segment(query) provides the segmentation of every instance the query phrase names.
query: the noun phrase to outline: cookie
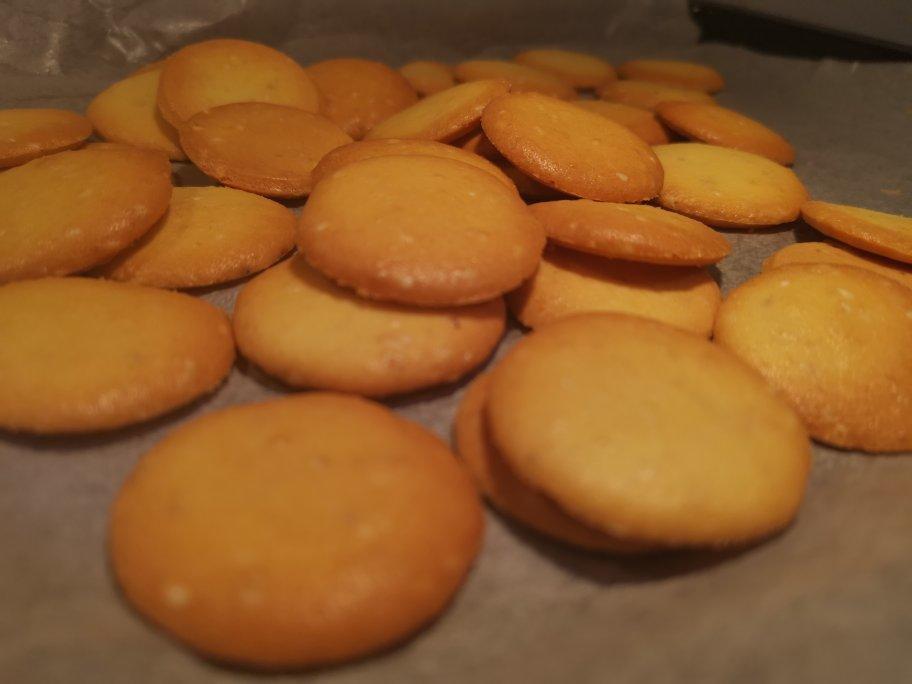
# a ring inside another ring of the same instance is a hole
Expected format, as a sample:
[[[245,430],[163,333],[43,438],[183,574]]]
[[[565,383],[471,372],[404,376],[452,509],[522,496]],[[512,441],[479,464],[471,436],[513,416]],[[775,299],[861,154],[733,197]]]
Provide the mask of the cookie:
[[[721,305],[715,328],[715,340],[758,370],[776,390],[794,406],[814,438],[835,446],[874,452],[911,450],[912,446],[912,291],[885,277],[858,268],[825,264],[783,266],[763,273],[733,290]]]
[[[332,149],[352,142],[352,138],[326,118],[294,108],[271,104],[250,102],[220,106],[196,115],[179,129],[181,144],[191,161],[204,173],[231,187],[272,197],[291,198],[307,195],[312,189],[311,173],[319,160]]]
[[[808,201],[801,208],[801,216],[804,221],[822,233],[861,250],[906,263],[912,263],[912,218],[852,206],[816,201]]]
[[[477,127],[484,109],[491,101],[509,90],[508,82],[501,80],[480,80],[461,84],[430,96],[388,118],[369,131],[365,139],[392,138],[433,140],[444,142],[452,141]]]
[[[688,88],[713,93],[723,89],[725,84],[724,79],[718,71],[707,65],[683,61],[639,59],[626,62],[617,67],[617,72],[620,78],[660,83],[681,88]]]
[[[354,139],[359,139],[377,124],[399,111],[414,104],[417,100],[416,92],[402,74],[382,63],[369,60],[353,58],[343,58],[323,61],[309,66],[307,72],[316,84],[323,98],[321,113],[335,123]]]
[[[575,97],[576,93],[573,87],[564,80],[546,72],[513,62],[497,60],[470,60],[457,65],[454,70],[457,80],[464,82],[495,79],[508,81],[512,92],[517,93],[535,92],[562,99],[571,99]]]
[[[51,275],[63,275],[86,270],[108,260],[151,228],[167,209],[171,193],[171,170],[166,156],[162,153],[119,145],[58,153],[37,159],[0,174],[0,276],[0,282]]]
[[[96,270],[96,274],[111,279],[164,288],[185,288],[207,286],[228,282],[265,269],[294,248],[295,218],[291,211],[277,203],[260,196],[229,188],[215,187],[178,187],[173,190],[170,206],[164,217],[136,243]]]
[[[312,172],[312,180],[314,184],[347,164],[364,159],[386,156],[423,155],[451,159],[472,165],[491,174],[511,189],[515,189],[513,183],[498,166],[479,156],[450,145],[427,140],[397,139],[387,139],[359,141],[333,149],[323,157]]]
[[[426,429],[399,417],[381,405],[352,396],[314,392],[224,409],[196,419],[175,430],[143,457],[119,493],[110,513],[109,548],[112,569],[126,599],[144,616],[178,640],[209,659],[261,669],[288,670],[352,660],[399,644],[442,613],[464,580],[480,547],[484,522],[481,506],[472,484],[447,447]]]
[[[491,174],[459,161],[427,156],[389,156],[357,161],[323,179],[315,188],[302,212],[297,246],[315,268],[338,283],[355,289],[361,296],[423,306],[445,306],[467,304],[493,299],[518,285],[535,270],[545,239],[541,226],[515,192]]]
[[[144,71],[113,84],[94,98],[87,109],[87,115],[99,136],[109,141],[163,151],[173,160],[187,159],[180,147],[177,130],[163,118],[157,107],[156,101],[161,68]]]
[[[14,167],[40,157],[80,146],[92,134],[92,125],[86,118],[72,111],[57,109],[0,109],[0,169]]]
[[[602,99],[654,111],[662,102],[677,101],[697,102],[710,104],[714,103],[714,99],[706,93],[698,90],[674,87],[646,81],[625,80],[608,83],[598,89],[598,96]]]
[[[135,70],[128,75],[130,76],[137,75],[151,71],[160,71],[164,64],[165,58],[157,60],[145,64],[139,67]]]
[[[570,248],[610,258],[664,265],[695,266],[717,263],[731,252],[731,245],[723,236],[697,221],[653,206],[594,202],[590,200],[564,200],[553,202],[541,202],[530,207],[543,226],[549,239]]]
[[[590,54],[558,49],[532,49],[519,54],[513,59],[518,63],[552,74],[577,89],[593,89],[617,78],[612,66],[607,61]]]
[[[33,279],[0,286],[0,374],[0,429],[37,433],[78,433],[118,428],[163,414],[215,389],[230,370],[234,359],[234,347],[227,317],[213,305],[187,295],[108,281],[75,277]]]
[[[499,166],[503,172],[512,182],[521,196],[529,202],[550,201],[567,198],[567,194],[543,184],[524,173],[514,165],[504,159]]]
[[[785,528],[797,513],[804,491],[811,457],[807,435],[795,413],[767,387],[763,380],[729,353],[706,340],[642,318],[613,314],[576,316],[547,326],[520,341],[491,373],[486,413],[490,438],[516,476],[557,503],[563,510],[584,524],[621,539],[674,547],[721,547],[751,543]]]
[[[536,93],[506,94],[492,101],[485,110],[482,119],[484,132],[497,149],[518,168],[543,184],[569,194],[594,200],[620,202],[640,202],[656,196],[662,186],[662,167],[650,147],[626,128],[602,116],[565,102]]]
[[[303,68],[288,56],[268,46],[248,41],[232,39],[214,39],[185,46],[166,59],[161,73],[157,100],[160,111],[167,121],[177,127],[198,113],[223,105],[242,102],[261,102],[297,108],[309,112],[317,112],[320,107],[320,93]]]
[[[608,259],[565,249],[552,245],[546,250],[536,274],[507,296],[507,303],[514,316],[528,328],[537,328],[580,313],[601,312],[628,313],[659,321],[707,338],[710,334],[721,297],[719,287],[705,269],[663,266]]]
[[[560,542],[590,550],[618,553],[630,553],[647,549],[641,545],[623,541],[588,527],[571,517],[549,499],[525,484],[513,474],[490,441],[484,414],[489,377],[486,373],[473,381],[464,394],[454,421],[454,437],[459,455],[479,489],[497,510],[526,527]]]
[[[451,144],[464,150],[498,163],[506,161],[501,154],[493,145],[480,128],[473,131],[459,139],[455,140]]]
[[[454,86],[455,80],[452,67],[437,61],[420,60],[410,62],[400,67],[399,71],[406,79],[419,96],[428,96]]]
[[[658,146],[653,149],[661,162],[665,176],[659,199],[662,207],[691,217],[713,226],[737,229],[777,225],[795,220],[809,195],[793,171],[764,157],[743,151],[699,143],[680,143]]]
[[[763,271],[771,270],[785,265],[822,263],[827,264],[851,266],[868,270],[891,279],[912,289],[912,267],[854,249],[840,243],[822,242],[804,242],[790,245],[779,250],[763,261]]]
[[[296,256],[268,270],[243,287],[235,305],[233,322],[239,350],[245,357],[290,386],[334,390],[372,396],[400,394],[457,380],[487,359],[504,333],[505,308],[501,298],[469,306],[438,309],[416,308],[361,299],[351,291],[337,287],[308,266],[303,256]]]
[[[627,128],[650,145],[666,144],[671,141],[668,132],[652,112],[641,108],[618,103],[601,100],[577,100],[573,103],[588,110],[601,115]]]
[[[715,105],[691,102],[665,102],[658,105],[656,113],[665,125],[686,138],[713,145],[732,148],[754,153],[784,165],[791,165],[795,158],[795,150],[786,139],[764,125],[736,111]]]

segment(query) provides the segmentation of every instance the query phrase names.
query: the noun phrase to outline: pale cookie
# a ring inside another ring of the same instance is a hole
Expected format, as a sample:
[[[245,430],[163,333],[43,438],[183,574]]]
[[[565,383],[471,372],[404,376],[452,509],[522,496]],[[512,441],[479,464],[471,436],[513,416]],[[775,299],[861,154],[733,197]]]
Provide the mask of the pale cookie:
[[[496,60],[472,60],[461,63],[455,67],[456,78],[460,81],[466,82],[495,79],[504,80],[510,84],[511,91],[517,93],[535,92],[562,99],[571,99],[575,97],[576,93],[572,85],[562,79],[540,70],[512,62]]]
[[[763,156],[783,165],[791,165],[795,158],[795,150],[784,137],[762,124],[736,111],[715,105],[690,102],[664,102],[657,107],[656,112],[663,123],[676,132],[685,137],[699,142],[742,150]]]
[[[688,88],[712,93],[721,90],[725,85],[724,79],[720,73],[712,67],[701,64],[681,61],[640,59],[626,62],[617,67],[617,72],[620,78],[660,83],[681,88]]]
[[[198,114],[180,128],[181,143],[188,156],[201,171],[228,186],[273,197],[289,198],[307,195],[312,189],[311,173],[319,160],[332,149],[352,142],[352,138],[326,118],[294,108],[253,102],[225,105]]]
[[[215,306],[190,296],[157,289],[87,278],[44,278],[0,285],[0,376],[0,429],[38,433],[87,432],[121,427],[161,415],[215,389],[230,370],[234,359],[234,347],[227,317]]]
[[[600,201],[637,202],[655,197],[662,188],[663,169],[649,145],[626,128],[604,117],[569,103],[536,93],[506,94],[494,100],[484,111],[482,123],[485,134],[504,156],[521,170],[543,184],[569,194]]]
[[[662,207],[697,219],[709,225],[737,229],[777,225],[795,220],[808,196],[806,190],[794,172],[766,158],[748,152],[698,143],[680,143],[654,147],[665,173],[664,184],[658,199]]]
[[[607,61],[590,54],[558,49],[532,49],[519,54],[513,59],[519,63],[555,75],[568,83],[576,89],[593,89],[617,78],[612,66]]]
[[[403,75],[420,97],[428,96],[454,86],[455,80],[452,67],[439,61],[417,60],[408,63],[399,68],[399,72]]]
[[[58,109],[0,109],[0,169],[17,166],[40,157],[80,146],[92,134],[92,125],[86,118],[75,112]]]
[[[822,263],[836,265],[852,266],[868,270],[891,279],[912,289],[912,266],[900,263],[857,250],[839,243],[823,242],[803,242],[790,245],[777,251],[763,262],[763,271],[771,270],[785,265]]]
[[[681,215],[648,205],[619,204],[586,200],[565,200],[553,202],[543,202],[530,206],[532,211],[542,224],[548,237],[552,240],[567,247],[610,258],[664,265],[695,266],[717,263],[731,252],[731,245],[723,236],[699,222]]]
[[[268,270],[243,287],[235,305],[233,323],[240,352],[268,373],[295,387],[327,389],[371,396],[401,394],[457,380],[487,359],[504,333],[505,308],[501,298],[470,306],[437,309],[417,308],[362,299],[349,290],[337,287],[308,266],[303,257],[296,256]]]
[[[171,160],[182,160],[187,159],[180,146],[177,130],[163,118],[156,103],[160,73],[160,68],[142,71],[112,85],[94,98],[87,109],[87,115],[99,136],[109,141],[159,150],[167,154]]]
[[[176,187],[173,192],[169,209],[163,218],[136,243],[96,270],[97,274],[111,279],[164,288],[185,288],[207,286],[228,282],[265,269],[294,248],[295,218],[291,211],[277,203],[260,196],[229,188],[215,187]]]
[[[671,141],[668,132],[652,112],[641,108],[618,103],[601,100],[575,100],[574,104],[601,115],[627,128],[644,140],[647,144],[652,145],[666,144]]]
[[[545,241],[543,229],[514,190],[489,173],[455,160],[425,156],[390,156],[356,161],[319,182],[303,210],[297,244],[312,266],[339,283],[355,289],[361,296],[424,306],[444,306],[466,304],[492,299],[517,286],[535,270]]]
[[[461,586],[480,548],[484,526],[483,511],[473,486],[449,449],[434,434],[375,403],[339,393],[305,393],[251,405],[232,407],[198,418],[176,429],[144,456],[118,494],[110,514],[109,547],[111,566],[126,599],[146,618],[204,657],[259,669],[288,671],[356,659],[400,643],[442,614]]]
[[[728,352],[700,338],[642,318],[614,314],[581,315],[549,325],[521,340],[491,373],[486,413],[490,437],[508,465],[524,483],[543,493],[579,521],[618,538],[674,547],[718,547],[748,544],[782,530],[795,517],[804,493],[810,462],[810,443],[797,415],[766,386],[763,380]]]
[[[912,218],[863,208],[817,201],[808,201],[801,208],[801,216],[805,222],[826,235],[859,249],[906,263],[912,263]]]
[[[218,106],[240,102],[263,102],[297,108],[309,112],[318,112],[320,105],[320,93],[303,68],[288,56],[266,45],[235,39],[215,39],[186,46],[167,58],[162,69],[157,100],[162,114],[167,121],[177,127],[198,113]]]
[[[684,88],[680,88],[644,81],[616,81],[607,84],[598,89],[598,95],[602,99],[654,111],[661,103],[671,101],[686,101],[712,104],[715,100],[705,92]]]
[[[309,66],[307,72],[316,84],[323,98],[321,113],[335,123],[354,139],[359,139],[377,124],[399,111],[414,104],[417,100],[416,92],[402,74],[382,63],[363,59],[342,58],[323,61]]]
[[[0,282],[50,275],[64,275],[86,270],[108,260],[151,228],[167,209],[171,194],[171,170],[166,156],[158,152],[120,145],[64,152],[40,158],[0,174],[0,273]]]
[[[607,259],[551,245],[545,252],[537,272],[519,288],[507,296],[507,302],[512,313],[527,327],[536,328],[580,313],[603,312],[628,313],[659,321],[704,337],[710,336],[721,297],[719,287],[705,269],[663,266]]]
[[[464,83],[430,96],[386,119],[368,132],[366,139],[388,138],[419,139],[447,142],[452,141],[477,127],[486,106],[495,98],[506,93],[509,89],[508,82],[501,80],[482,80]]]
[[[714,338],[761,372],[773,387],[796,408],[814,438],[835,446],[874,452],[912,450],[912,291],[891,280],[863,269],[825,264],[784,266],[766,272],[741,285],[729,294],[719,311]]]

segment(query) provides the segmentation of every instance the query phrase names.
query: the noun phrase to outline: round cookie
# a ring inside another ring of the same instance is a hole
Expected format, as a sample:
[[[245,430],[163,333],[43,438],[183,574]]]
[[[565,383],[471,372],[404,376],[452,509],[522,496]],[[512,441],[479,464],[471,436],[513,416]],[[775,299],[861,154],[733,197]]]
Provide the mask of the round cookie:
[[[404,76],[414,90],[422,97],[433,94],[454,86],[455,80],[452,67],[438,61],[418,60],[407,63],[399,68],[399,72]]]
[[[803,495],[810,463],[810,444],[797,415],[767,387],[762,379],[725,350],[695,336],[638,317],[612,314],[580,315],[548,326],[522,339],[491,373],[486,412],[490,438],[514,473],[528,485],[540,491],[582,523],[620,538],[673,547],[717,547],[746,544],[783,530],[795,516]]]
[[[288,670],[356,659],[400,643],[443,612],[464,580],[480,547],[485,519],[476,491],[449,449],[425,428],[400,418],[381,405],[355,397],[331,393],[304,393],[256,404],[227,408],[193,420],[174,431],[143,457],[119,493],[110,513],[109,547],[112,569],[127,600],[144,616],[195,651],[218,661],[270,670]]]
[[[688,88],[712,93],[723,89],[725,85],[724,79],[718,71],[706,65],[683,61],[665,60],[638,59],[623,63],[616,69],[620,78],[660,83],[681,88]]]
[[[550,201],[567,198],[567,194],[545,185],[524,173],[514,165],[504,159],[499,166],[505,175],[509,178],[516,188],[522,198],[531,202],[546,201]]]
[[[656,112],[663,123],[684,137],[704,143],[742,150],[763,156],[783,165],[791,165],[795,158],[795,150],[784,137],[760,123],[736,111],[715,105],[691,102],[665,102],[658,105]]]
[[[777,251],[763,262],[763,270],[768,271],[783,266],[797,264],[811,264],[820,263],[849,266],[865,269],[894,280],[903,285],[912,288],[912,267],[860,251],[839,243],[821,242],[803,242],[790,245]]]
[[[511,189],[516,189],[513,183],[499,167],[480,156],[453,146],[428,140],[421,140],[384,138],[379,140],[363,140],[338,147],[326,154],[312,171],[312,181],[315,185],[323,178],[350,163],[364,159],[386,156],[419,155],[431,156],[451,159],[472,165],[491,174]]]
[[[151,228],[167,209],[171,194],[171,170],[166,155],[153,151],[117,145],[59,153],[37,159],[0,174],[0,273],[0,282],[50,275],[64,275],[85,270],[108,260]]]
[[[607,61],[590,54],[558,49],[532,49],[519,54],[513,59],[518,63],[552,74],[565,81],[577,89],[593,89],[617,78],[612,66]]]
[[[87,109],[87,116],[99,135],[106,140],[114,142],[159,150],[165,153],[173,160],[187,159],[180,147],[177,130],[162,117],[156,103],[161,68],[154,68],[133,75],[110,86],[94,98]]]
[[[277,203],[260,196],[229,188],[217,187],[176,187],[173,191],[170,207],[164,217],[136,243],[96,270],[97,274],[111,279],[164,288],[185,288],[207,286],[231,281],[265,269],[294,248],[296,218],[288,209]]]
[[[807,191],[793,171],[764,157],[743,151],[699,143],[679,143],[654,147],[664,170],[664,184],[659,195],[661,207],[698,219],[708,225],[736,229],[776,225],[796,220],[807,197]]]
[[[591,550],[618,553],[631,553],[647,550],[641,545],[624,541],[588,527],[568,515],[549,499],[525,484],[512,473],[489,439],[484,413],[489,377],[486,373],[470,383],[460,403],[454,424],[454,438],[458,453],[477,486],[494,507],[506,516],[539,533],[567,544]]]
[[[573,104],[535,93],[506,94],[492,101],[485,110],[482,119],[484,132],[497,149],[522,171],[544,184],[569,194],[600,201],[635,202],[647,200],[657,195],[662,186],[663,171],[656,156],[648,145],[626,128],[600,115],[585,110]]]
[[[299,109],[270,104],[249,102],[224,105],[198,114],[180,128],[180,141],[187,155],[200,170],[228,186],[272,197],[291,198],[307,195],[312,189],[311,173],[319,160],[332,149],[352,142],[352,138],[328,119]]]
[[[386,119],[368,132],[366,139],[388,138],[419,139],[449,142],[476,128],[487,105],[495,98],[506,93],[509,89],[507,82],[502,80],[480,80],[461,84],[430,96]]]
[[[669,101],[685,101],[711,104],[715,102],[711,96],[702,91],[676,87],[645,81],[626,80],[607,83],[598,90],[598,95],[601,99],[655,111],[659,104]]]
[[[912,263],[912,218],[852,206],[816,201],[809,201],[801,206],[801,216],[804,221],[819,231],[830,237],[862,250],[906,263]]]
[[[492,299],[518,285],[535,270],[545,240],[543,229],[516,193],[491,174],[462,162],[429,156],[389,156],[357,161],[323,179],[315,188],[302,212],[298,238],[298,246],[313,266],[338,283],[355,289],[361,296],[423,306],[444,306],[466,304]]]
[[[542,224],[549,239],[567,247],[610,258],[656,264],[697,266],[717,263],[731,252],[731,245],[723,236],[699,222],[681,215],[648,205],[621,204],[583,200],[564,200],[534,204],[530,208]]]
[[[457,80],[465,82],[495,79],[508,81],[511,91],[515,93],[523,93],[534,92],[562,99],[573,99],[576,95],[574,88],[564,80],[546,72],[523,65],[512,62],[498,60],[470,60],[457,65],[454,70]]]
[[[506,161],[503,156],[493,145],[480,128],[453,142],[451,144],[464,150],[483,157],[498,164]]]
[[[72,111],[57,109],[0,109],[0,169],[14,167],[40,157],[80,146],[92,134],[92,125],[86,118]]]
[[[763,273],[732,290],[720,308],[714,332],[715,340],[758,370],[796,409],[815,439],[840,447],[875,452],[912,450],[912,291],[887,278],[859,268],[822,264],[784,266]]]
[[[574,104],[588,110],[601,115],[627,128],[650,145],[666,144],[671,141],[668,132],[652,112],[641,108],[618,103],[601,100],[575,100]]]
[[[721,297],[719,287],[706,270],[701,268],[671,267],[608,259],[552,246],[546,250],[536,273],[506,298],[511,311],[526,327],[535,328],[581,313],[600,312],[614,312],[632,314],[659,321],[704,337],[710,336]]]
[[[0,429],[38,433],[63,433],[86,432],[116,428],[159,416],[215,389],[230,370],[234,359],[234,344],[226,315],[214,306],[188,295],[95,279],[79,278],[44,278],[0,285],[0,378]]]
[[[382,63],[363,59],[351,58],[343,58],[323,61],[309,66],[307,72],[316,84],[323,98],[321,113],[335,123],[354,139],[359,139],[377,124],[399,111],[414,104],[417,100],[416,92],[402,74]]]
[[[309,112],[317,112],[320,107],[320,93],[303,68],[288,56],[268,46],[248,41],[232,39],[214,39],[185,46],[166,59],[162,68],[157,99],[159,108],[165,119],[177,128],[196,114],[223,105],[241,102],[263,102],[297,108]]]

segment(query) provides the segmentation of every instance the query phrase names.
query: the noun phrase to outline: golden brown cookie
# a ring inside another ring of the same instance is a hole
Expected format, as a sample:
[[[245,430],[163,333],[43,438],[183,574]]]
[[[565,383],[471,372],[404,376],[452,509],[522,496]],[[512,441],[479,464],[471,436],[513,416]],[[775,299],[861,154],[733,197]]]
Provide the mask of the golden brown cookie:
[[[479,128],[462,137],[450,143],[464,150],[483,157],[489,160],[497,163],[506,162],[502,154],[493,145],[481,129]]]
[[[268,46],[248,41],[232,39],[215,39],[189,45],[179,50],[165,60],[159,83],[158,105],[164,118],[177,128],[197,113],[223,105],[241,102],[263,102],[297,108],[309,112],[318,112],[320,105],[320,93],[303,68],[288,56]]]
[[[262,669],[287,670],[352,660],[391,647],[418,631],[442,613],[464,580],[481,545],[484,519],[476,491],[448,447],[423,427],[400,418],[381,405],[355,397],[331,393],[307,393],[213,412],[179,427],[144,456],[119,493],[110,513],[109,548],[112,568],[126,599],[143,615],[178,640],[210,659]]]
[[[222,310],[188,295],[88,278],[44,278],[0,285],[0,318],[4,332],[0,337],[0,427],[7,430],[40,433],[87,432],[121,427],[161,415],[215,389],[230,370],[234,359],[234,347],[228,321]]]
[[[452,141],[477,127],[486,106],[495,98],[509,91],[508,82],[501,80],[480,80],[461,84],[430,96],[388,118],[370,130],[364,138],[368,139],[389,138],[434,140],[444,142]]]
[[[541,70],[512,62],[497,60],[472,60],[463,62],[456,66],[454,70],[457,80],[465,82],[494,79],[508,81],[512,92],[517,93],[536,92],[562,99],[573,99],[576,94],[574,88],[566,81]]]
[[[894,280],[903,285],[912,288],[912,266],[907,265],[883,258],[834,242],[804,242],[792,244],[779,250],[763,261],[763,271],[775,269],[781,266],[797,264],[815,264],[820,263],[850,266],[865,269]]]
[[[326,118],[294,108],[264,103],[250,103],[224,105],[198,114],[180,128],[181,143],[188,156],[201,171],[228,186],[273,197],[292,198],[308,194],[312,189],[311,173],[319,160],[332,149],[351,142],[351,137]]]
[[[683,61],[641,59],[625,62],[616,69],[620,78],[660,83],[681,88],[688,88],[712,93],[721,90],[725,84],[724,79],[718,71],[707,65]]]
[[[658,199],[662,207],[697,219],[709,225],[736,229],[776,225],[796,220],[808,195],[804,187],[793,171],[764,157],[743,151],[699,143],[679,143],[654,147],[664,170],[664,184]]]
[[[551,245],[545,252],[536,274],[507,296],[507,303],[512,313],[528,328],[537,328],[580,313],[601,312],[627,313],[658,321],[706,337],[710,335],[721,298],[719,287],[706,270],[701,268],[663,266],[608,259]]]
[[[308,67],[307,72],[316,84],[323,98],[321,113],[335,123],[354,139],[359,139],[377,124],[417,101],[416,92],[402,74],[380,62],[354,58],[342,58],[322,61]]]
[[[804,221],[819,231],[830,237],[862,250],[906,263],[912,263],[912,218],[852,206],[816,201],[807,201],[801,208],[801,216]]]
[[[545,240],[543,229],[516,193],[490,173],[455,160],[425,156],[388,156],[356,161],[319,182],[303,210],[299,227],[298,246],[313,266],[338,283],[355,289],[361,296],[423,306],[445,306],[474,303],[494,298],[515,287],[535,270]]]
[[[577,89],[593,89],[617,78],[612,66],[606,61],[593,55],[572,51],[557,49],[531,49],[519,54],[513,59],[518,63],[552,74],[565,81]]]
[[[645,81],[626,80],[610,82],[598,89],[598,94],[601,99],[655,111],[659,104],[669,101],[681,101],[698,102],[711,104],[715,102],[711,96],[702,91],[676,87]]]
[[[57,109],[0,109],[0,169],[17,166],[39,157],[80,146],[92,134],[92,125],[86,118],[72,111]]]
[[[644,201],[657,195],[662,185],[662,167],[649,146],[625,127],[570,103],[536,93],[506,94],[494,100],[484,111],[482,125],[486,135],[502,154],[522,171],[544,184],[569,194],[601,201],[632,202]]]
[[[622,539],[677,547],[719,547],[750,543],[783,529],[795,516],[803,495],[810,462],[809,441],[797,415],[767,387],[762,379],[725,350],[697,337],[639,317],[611,314],[598,314],[573,317],[545,327],[521,340],[491,373],[486,413],[492,441],[515,474],[585,524]]]
[[[731,252],[731,245],[723,236],[697,221],[653,206],[596,202],[589,200],[565,200],[535,204],[529,207],[542,224],[548,237],[555,242],[570,248],[610,258],[664,265],[691,266],[708,265],[719,261]]]
[[[166,156],[158,152],[120,145],[64,152],[40,158],[0,174],[0,282],[50,275],[64,275],[86,270],[108,260],[151,228],[167,209],[171,193],[171,170]]]
[[[452,67],[446,64],[437,61],[423,60],[416,60],[408,63],[399,68],[399,72],[403,75],[419,96],[428,96],[454,86],[455,80]]]
[[[499,165],[504,174],[509,178],[514,185],[521,196],[526,200],[530,202],[545,201],[550,201],[567,198],[567,194],[543,184],[523,172],[514,165],[504,159]]]
[[[735,111],[715,105],[691,102],[665,102],[658,105],[656,112],[663,123],[682,136],[699,142],[742,150],[763,156],[783,165],[791,165],[795,158],[795,150],[785,138],[757,121]]]
[[[649,145],[665,144],[670,142],[669,134],[653,113],[644,109],[623,104],[601,100],[575,100],[574,104],[601,115],[627,128],[645,141]]]
[[[112,85],[94,98],[87,109],[87,115],[99,136],[109,141],[159,150],[167,154],[173,160],[187,159],[180,147],[177,130],[162,117],[156,103],[161,68],[147,70],[129,77]]]
[[[875,452],[912,450],[912,291],[887,278],[859,268],[822,264],[785,266],[762,273],[732,291],[721,306],[714,331],[715,340],[761,372],[770,384],[795,407],[815,439],[840,447]]]
[[[235,305],[233,323],[239,349],[244,356],[288,385],[341,391],[370,396],[400,394],[454,381],[482,363],[493,351],[504,332],[505,308],[501,298],[470,306],[431,309],[376,302],[359,298],[351,291],[337,287],[308,266],[303,256],[296,256],[273,267],[243,287]]]
[[[97,274],[111,279],[164,288],[185,288],[207,286],[231,281],[265,269],[294,248],[295,218],[291,211],[277,203],[257,195],[229,188],[215,187],[176,187],[173,192],[169,209],[163,218],[136,243],[96,270]]]

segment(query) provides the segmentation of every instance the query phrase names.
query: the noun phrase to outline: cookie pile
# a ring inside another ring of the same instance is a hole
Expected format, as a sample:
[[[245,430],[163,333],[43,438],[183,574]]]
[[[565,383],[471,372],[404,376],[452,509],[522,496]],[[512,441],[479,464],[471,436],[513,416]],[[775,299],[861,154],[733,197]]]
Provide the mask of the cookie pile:
[[[552,539],[586,549],[621,554],[751,545],[788,527],[800,508],[810,465],[810,439],[871,452],[912,450],[912,223],[912,219],[810,199],[792,169],[796,150],[775,130],[713,101],[725,81],[712,67],[684,62],[639,59],[615,67],[594,56],[556,49],[529,49],[511,60],[414,61],[397,69],[366,59],[331,59],[305,67],[268,46],[220,38],[190,45],[108,87],[80,114],[55,110],[0,110],[0,227],[0,429],[36,433],[75,433],[119,428],[160,416],[216,390],[240,355],[289,388],[317,390],[217,411],[183,424],[143,457],[112,506],[109,552],[123,594],[144,616],[209,659],[270,670],[309,667],[357,658],[400,643],[439,615],[457,592],[482,546],[482,494],[500,513]],[[382,398],[455,382],[485,364],[504,334],[508,309],[529,333],[490,371],[475,378],[462,397],[453,428],[458,459],[434,435],[365,397]],[[790,223],[799,217],[834,241],[794,244],[767,258],[762,271],[723,299],[710,269],[733,249],[722,233]],[[231,317],[184,290],[230,283],[256,273],[242,285]],[[189,160],[221,187],[172,187],[170,161]],[[298,218],[286,204],[307,198]]]

